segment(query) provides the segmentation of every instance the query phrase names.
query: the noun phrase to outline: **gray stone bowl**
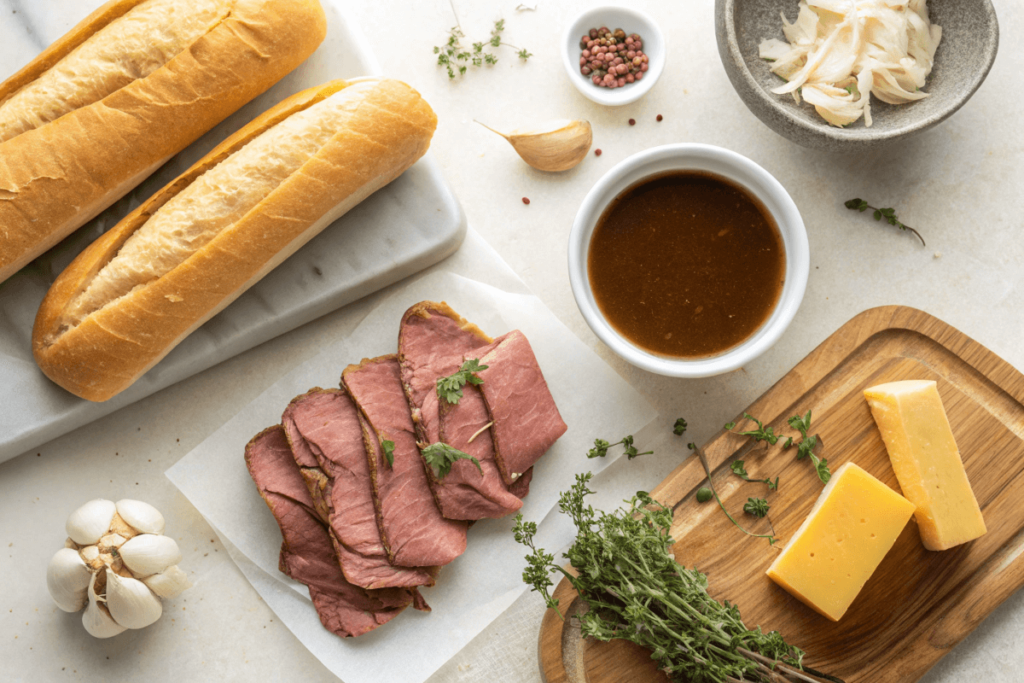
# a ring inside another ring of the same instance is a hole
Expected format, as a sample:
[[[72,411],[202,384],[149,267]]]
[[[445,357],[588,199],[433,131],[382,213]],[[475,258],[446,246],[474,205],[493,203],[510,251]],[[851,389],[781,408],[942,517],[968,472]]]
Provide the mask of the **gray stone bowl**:
[[[995,59],[999,36],[997,18],[990,0],[928,0],[931,21],[944,29],[933,67],[925,89],[931,97],[904,105],[888,105],[872,97],[873,126],[865,127],[863,118],[844,128],[831,127],[807,102],[796,104],[791,96],[775,95],[769,90],[785,82],[770,71],[770,63],[758,57],[758,45],[765,37],[784,39],[780,12],[785,12],[788,20],[794,21],[798,8],[798,0],[716,0],[716,33],[721,59],[732,84],[749,109],[763,122],[779,134],[803,146],[834,151],[848,151],[872,147],[928,129],[949,117],[969,99],[985,79]]]

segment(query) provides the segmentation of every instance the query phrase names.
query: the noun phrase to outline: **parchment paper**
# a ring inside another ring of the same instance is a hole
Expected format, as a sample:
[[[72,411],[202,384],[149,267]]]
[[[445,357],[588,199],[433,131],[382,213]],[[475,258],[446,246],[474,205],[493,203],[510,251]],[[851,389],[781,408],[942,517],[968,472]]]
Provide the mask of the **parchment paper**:
[[[447,262],[385,295],[349,338],[338,340],[276,383],[166,473],[217,531],[240,568],[264,599],[310,651],[346,683],[420,683],[476,636],[526,589],[521,579],[525,550],[512,540],[512,518],[480,521],[470,529],[468,551],[441,572],[437,586],[423,591],[434,612],[428,614],[407,610],[386,626],[358,639],[341,640],[322,628],[305,588],[277,572],[281,534],[248,475],[243,458],[243,447],[256,433],[276,422],[290,399],[314,386],[336,386],[344,365],[396,350],[400,316],[409,306],[424,299],[443,300],[494,337],[518,327],[529,338],[569,430],[540,461],[522,511],[526,519],[541,522],[537,543],[552,551],[565,546],[572,539],[572,527],[562,515],[548,514],[579,471],[605,469],[619,452],[617,448],[606,460],[589,460],[584,456],[595,437],[618,439],[645,426],[655,414],[651,406],[578,339],[537,298],[529,294],[496,253],[471,231],[463,248],[446,269]],[[479,281],[460,274],[459,264],[471,263]]]

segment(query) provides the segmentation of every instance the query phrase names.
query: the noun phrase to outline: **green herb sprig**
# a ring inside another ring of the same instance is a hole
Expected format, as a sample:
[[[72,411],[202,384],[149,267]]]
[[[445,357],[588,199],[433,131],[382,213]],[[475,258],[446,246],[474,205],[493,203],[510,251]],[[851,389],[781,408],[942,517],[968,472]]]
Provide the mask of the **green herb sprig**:
[[[526,62],[533,55],[525,49],[520,48],[502,41],[501,35],[505,28],[504,18],[495,22],[489,40],[472,43],[471,50],[467,50],[460,41],[465,37],[452,1],[451,8],[457,24],[449,30],[447,42],[440,46],[434,46],[433,51],[437,58],[437,65],[446,68],[450,81],[459,76],[465,76],[469,66],[478,67],[485,65],[495,65],[498,61],[498,57],[488,49],[504,46],[514,49],[519,59]]]
[[[778,489],[779,477],[776,477],[774,481],[769,477],[764,479],[752,479],[744,468],[745,461],[741,460],[735,460],[730,467],[732,472],[744,480],[750,482],[758,482],[765,483],[768,487],[768,489],[773,491]]]
[[[758,534],[750,531],[740,524],[729,512],[725,507],[720,498],[714,485],[710,468],[704,453],[697,445],[691,442],[686,446],[697,455],[705,471],[708,483],[708,488],[721,509],[732,523],[745,534],[752,537],[766,539],[772,547],[778,539],[774,535],[774,531],[770,534]],[[699,502],[700,491],[698,491],[698,500]]]
[[[855,198],[845,202],[844,205],[849,209],[861,212],[872,210],[874,219],[878,221],[884,220],[891,225],[903,230],[912,232],[921,242],[922,246],[926,246],[925,240],[917,230],[902,223],[898,218],[893,208],[877,208],[868,204],[865,200],[859,198]]]
[[[760,683],[813,680],[803,666],[804,651],[787,643],[777,631],[765,633],[759,628],[747,628],[736,605],[719,603],[708,595],[708,576],[678,564],[672,552],[672,510],[640,491],[624,507],[610,513],[595,511],[586,501],[591,473],[577,475],[575,484],[559,497],[559,510],[571,518],[576,527],[576,538],[564,556],[574,573],[555,563],[553,555],[535,546],[536,524],[525,522],[518,513],[514,530],[515,540],[529,549],[522,580],[542,596],[548,608],[559,610],[559,601],[551,595],[552,575],[564,575],[590,610],[580,616],[582,635],[604,641],[625,639],[647,649],[672,680],[697,682],[756,681]]]
[[[421,453],[424,459],[431,467],[437,479],[444,479],[450,472],[454,463],[460,460],[469,460],[473,462],[482,475],[482,468],[478,459],[445,443],[437,442],[422,449]]]
[[[437,379],[436,384],[438,397],[452,405],[457,405],[463,396],[463,388],[466,384],[481,385],[485,381],[475,373],[486,370],[489,366],[479,364],[479,359],[471,359],[464,362],[458,371],[447,377]]]
[[[644,455],[653,454],[653,451],[639,452],[634,445],[634,437],[630,434],[618,442],[612,443],[602,439],[595,439],[594,443],[594,447],[587,452],[587,457],[591,459],[606,456],[609,449],[614,446],[623,445],[625,454],[628,460]]]
[[[745,431],[733,432],[741,436],[749,436],[753,438],[755,442],[765,442],[770,445],[775,445],[780,437],[774,433],[772,426],[765,427],[762,422],[745,412],[742,417],[753,422],[757,425],[757,429]],[[733,431],[736,426],[736,422],[729,422],[723,426],[726,431]]]
[[[809,409],[804,417],[796,416],[789,418],[788,423],[792,428],[800,432],[802,439],[797,445],[797,459],[810,458],[817,475],[823,484],[827,484],[831,477],[831,473],[825,458],[821,458],[815,454],[814,449],[819,446],[823,449],[825,444],[819,435],[809,435],[811,420],[811,412]],[[786,448],[792,445],[792,439],[788,439]]]

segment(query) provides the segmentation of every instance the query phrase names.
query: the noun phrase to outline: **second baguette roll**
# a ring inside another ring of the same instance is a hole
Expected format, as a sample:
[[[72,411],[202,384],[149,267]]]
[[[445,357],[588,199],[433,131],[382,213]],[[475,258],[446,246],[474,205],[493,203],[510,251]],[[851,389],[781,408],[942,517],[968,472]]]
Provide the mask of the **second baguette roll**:
[[[293,95],[243,128],[87,248],[57,279],[40,308],[33,333],[33,349],[38,364],[47,376],[77,396],[102,402],[123,391],[202,323],[212,317],[331,222],[403,172],[427,151],[437,118],[415,90],[395,80],[365,79],[355,83],[337,81]]]

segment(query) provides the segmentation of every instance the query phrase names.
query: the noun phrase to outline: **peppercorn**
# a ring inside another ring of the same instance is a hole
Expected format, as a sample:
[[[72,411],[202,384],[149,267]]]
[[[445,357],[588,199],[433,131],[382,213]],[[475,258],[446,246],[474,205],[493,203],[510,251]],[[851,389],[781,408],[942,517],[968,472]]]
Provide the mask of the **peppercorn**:
[[[524,197],[523,196],[522,201],[525,205],[529,205],[530,203],[530,199],[526,197]]]
[[[636,123],[635,119],[631,118],[630,118],[628,122],[630,126],[632,126],[636,124]]]
[[[656,121],[660,122],[663,120],[663,116],[660,114],[659,113],[656,117]]]
[[[595,156],[601,156],[602,152],[603,151],[599,148],[596,148],[594,154],[595,152]]]

